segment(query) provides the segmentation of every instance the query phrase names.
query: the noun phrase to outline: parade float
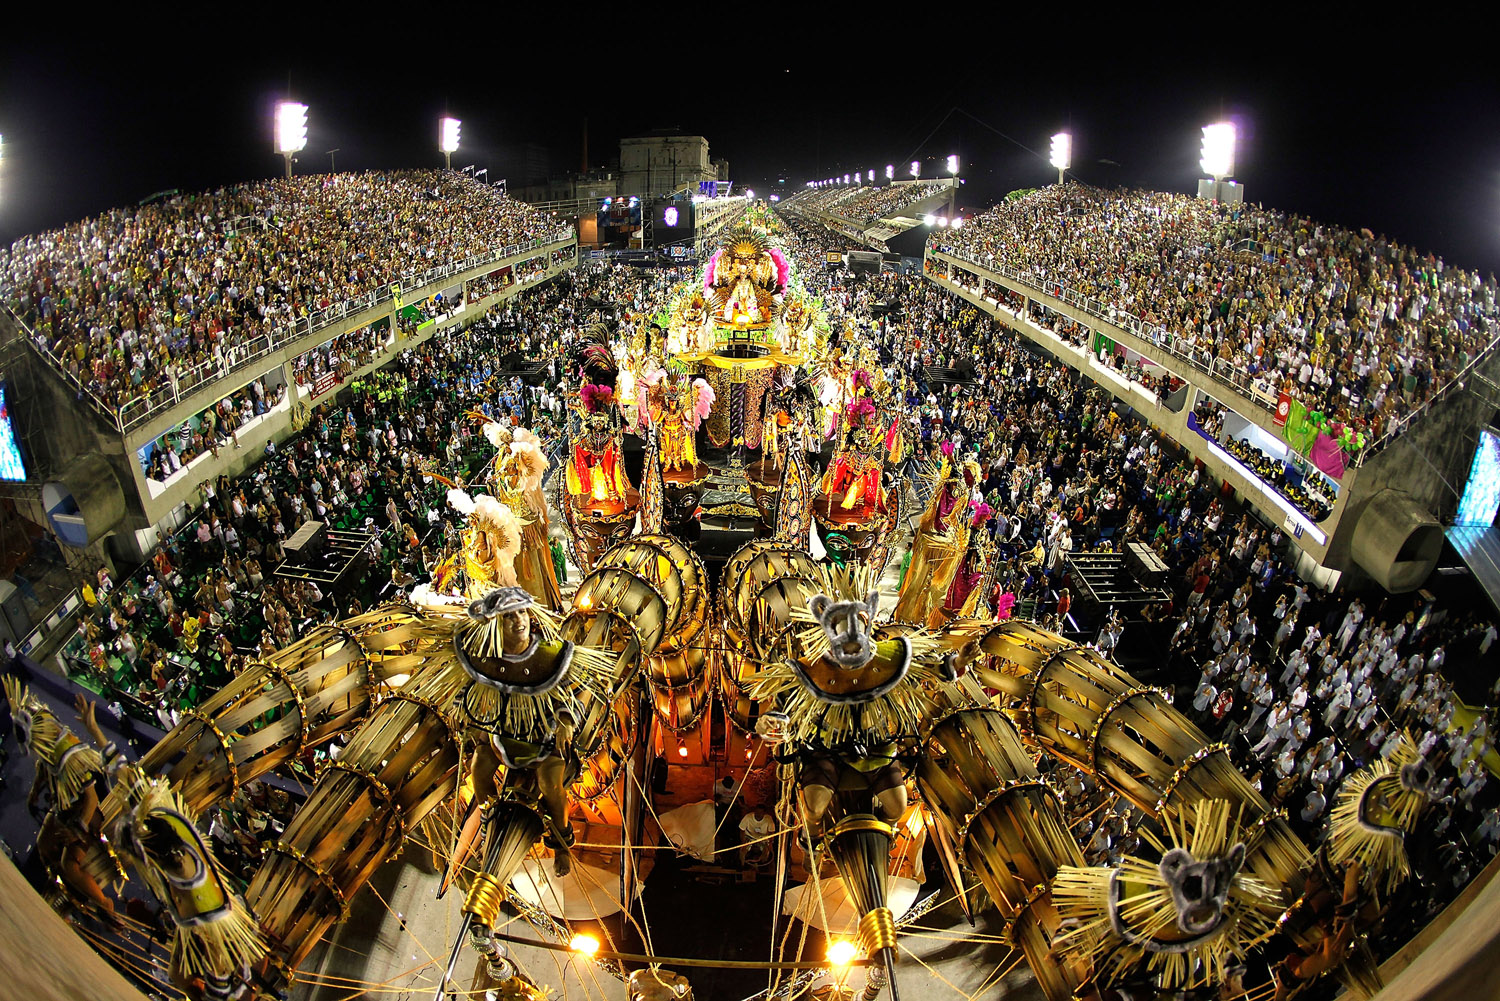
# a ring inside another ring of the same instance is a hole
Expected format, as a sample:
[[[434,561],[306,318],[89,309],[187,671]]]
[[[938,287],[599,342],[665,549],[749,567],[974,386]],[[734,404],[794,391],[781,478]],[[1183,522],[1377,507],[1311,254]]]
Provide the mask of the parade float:
[[[463,549],[403,599],[311,631],[298,642],[257,660],[129,763],[90,725],[92,744],[68,731],[24,687],[5,686],[16,737],[35,760],[51,808],[38,842],[76,921],[108,923],[128,867],[135,868],[173,926],[164,980],[205,999],[274,995],[295,984],[315,946],[348,919],[353,898],[385,864],[411,846],[431,855],[442,882],[461,895],[463,919],[434,989],[448,993],[540,998],[545,993],[508,959],[509,926],[517,915],[550,940],[571,941],[580,912],[547,903],[567,897],[597,901],[580,881],[606,879],[610,906],[636,919],[640,880],[649,852],[668,843],[653,773],[718,767],[752,780],[775,818],[766,853],[777,872],[778,913],[844,933],[866,998],[896,996],[909,976],[899,956],[924,839],[936,846],[942,876],[969,915],[993,907],[1048,998],[1126,997],[1186,990],[1291,996],[1327,975],[1367,997],[1380,986],[1366,945],[1408,874],[1402,839],[1419,825],[1432,794],[1422,759],[1411,747],[1373,769],[1337,807],[1328,843],[1305,844],[1230,760],[1166,695],[1142,684],[1097,652],[991,606],[996,556],[984,530],[989,511],[970,500],[974,469],[944,463],[918,525],[898,603],[888,613],[879,589],[900,522],[884,473],[903,446],[877,374],[858,342],[831,348],[815,308],[765,234],[742,226],[709,262],[660,328],[637,329],[639,350],[627,353],[626,379],[591,347],[556,496],[583,578],[566,594],[546,557],[545,461],[524,428],[485,426],[497,454],[479,482],[453,487]],[[335,738],[344,741],[240,894],[225,884],[194,819]],[[1037,769],[1042,756],[1089,777],[1146,817],[1142,846],[1117,867],[1088,866],[1059,791]],[[753,453],[758,494],[728,521],[700,525],[692,545],[671,514],[670,491],[696,491],[718,474],[706,454],[750,484],[744,458]],[[595,960],[626,981],[630,997],[692,996],[691,978],[672,966],[672,943],[644,935],[651,955],[628,956],[618,950]],[[625,475],[626,436],[639,433],[644,457],[638,480]],[[760,525],[755,538],[731,527],[735,515]],[[829,918],[827,904],[846,905],[847,925]]]

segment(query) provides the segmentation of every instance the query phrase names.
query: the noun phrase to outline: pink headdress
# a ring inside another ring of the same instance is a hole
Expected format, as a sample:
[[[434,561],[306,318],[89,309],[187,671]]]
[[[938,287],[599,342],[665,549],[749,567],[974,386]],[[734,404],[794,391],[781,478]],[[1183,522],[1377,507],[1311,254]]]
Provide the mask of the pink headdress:
[[[867,398],[862,398],[851,402],[846,406],[845,415],[851,425],[862,425],[875,416],[876,409],[873,403]]]
[[[599,384],[586,384],[581,390],[580,395],[585,411],[589,413],[594,413],[606,408],[613,403],[613,390],[610,386]]]
[[[768,251],[777,268],[778,282],[778,291],[784,291],[789,282],[790,274],[790,265],[782,251],[773,247]]]
[[[715,251],[711,257],[705,269],[704,284],[705,291],[711,289],[715,283],[717,267],[723,253],[722,248]]]
[[[694,423],[695,428],[703,420],[708,418],[713,404],[716,398],[716,393],[706,380],[700,378],[693,380],[692,386],[696,391],[694,406],[694,412],[696,419]]]

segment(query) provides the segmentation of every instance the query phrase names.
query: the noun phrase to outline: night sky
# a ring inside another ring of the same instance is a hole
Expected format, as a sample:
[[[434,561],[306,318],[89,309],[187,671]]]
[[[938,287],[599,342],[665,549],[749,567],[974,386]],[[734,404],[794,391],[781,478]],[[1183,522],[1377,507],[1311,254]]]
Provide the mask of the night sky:
[[[1500,272],[1500,74],[1478,27],[1351,8],[1340,22],[1314,27],[1300,11],[1277,20],[1260,7],[1215,15],[1214,27],[1195,33],[1184,15],[1153,15],[1166,27],[1090,22],[1091,39],[1076,41],[1081,12],[1057,10],[1058,24],[1021,27],[1012,16],[903,8],[901,14],[762,29],[751,8],[702,8],[727,14],[717,37],[703,20],[655,19],[634,9],[565,8],[567,24],[470,15],[427,28],[365,8],[359,16],[325,22],[288,8],[243,10],[212,28],[185,27],[145,12],[109,27],[90,20],[86,37],[66,44],[60,26],[12,29],[0,43],[0,240],[44,229],[171,188],[191,191],[274,174],[283,168],[271,150],[270,107],[287,95],[310,105],[310,137],[297,171],[327,171],[333,147],[339,169],[439,166],[435,120],[445,112],[463,120],[463,146],[453,165],[489,166],[491,179],[578,169],[586,116],[591,166],[616,156],[619,137],[671,126],[709,138],[712,156],[730,159],[735,182],[766,194],[779,177],[790,183],[923,158],[929,175],[951,151],[963,157],[964,209],[980,211],[1011,189],[1047,183],[1056,176],[1045,160],[1049,135],[1067,127],[1075,136],[1075,177],[1091,183],[1193,191],[1201,125],[1227,115],[1242,124],[1237,174],[1251,200],[1394,236],[1457,265]],[[299,39],[295,48],[266,51],[263,39],[280,33]]]

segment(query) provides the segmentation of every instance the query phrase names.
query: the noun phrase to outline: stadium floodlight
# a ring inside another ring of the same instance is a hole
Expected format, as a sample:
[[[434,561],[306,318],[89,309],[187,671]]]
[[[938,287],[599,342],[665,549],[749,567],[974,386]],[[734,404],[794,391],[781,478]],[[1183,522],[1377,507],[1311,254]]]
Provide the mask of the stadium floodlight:
[[[844,183],[847,184],[851,183],[851,176],[848,172],[844,176]]]
[[[919,177],[920,173],[920,162],[915,160],[910,163],[910,173],[913,178]]]
[[[929,227],[936,225],[936,217],[931,214],[925,214],[922,218],[923,225]]]
[[[962,217],[956,216],[950,220],[949,227],[951,229],[956,229],[961,228],[963,221]]]
[[[276,104],[274,125],[275,151],[285,158],[287,177],[291,178],[293,155],[305,148],[307,140],[307,105],[289,101]]]
[[[1066,132],[1059,132],[1051,137],[1051,153],[1050,162],[1059,172],[1058,183],[1063,185],[1065,172],[1071,167],[1072,143],[1071,135]]]
[[[887,180],[892,180],[894,176],[894,167],[891,163],[885,166],[885,176]]]
[[[1202,128],[1201,168],[1217,182],[1234,175],[1234,163],[1236,140],[1236,130],[1233,122],[1217,122]]]
[[[459,149],[460,141],[461,121],[451,117],[442,117],[439,122],[439,149],[445,157],[445,167],[451,170],[451,154]]]
[[[956,176],[959,172],[959,157],[955,154],[950,154],[946,159],[946,168],[950,174]]]
[[[947,227],[948,223],[947,217],[943,216],[939,216],[937,219],[937,224],[939,228],[943,228]]]
[[[752,201],[755,197],[753,189],[746,189],[746,197]]]
[[[873,183],[875,179],[875,171],[871,168],[868,172],[868,181]]]

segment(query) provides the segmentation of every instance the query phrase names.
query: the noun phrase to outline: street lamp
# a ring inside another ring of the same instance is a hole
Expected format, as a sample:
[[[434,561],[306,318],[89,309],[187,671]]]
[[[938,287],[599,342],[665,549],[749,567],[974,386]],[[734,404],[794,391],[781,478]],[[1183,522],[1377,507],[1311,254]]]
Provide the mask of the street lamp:
[[[1051,153],[1050,164],[1058,170],[1058,184],[1062,185],[1064,181],[1064,175],[1071,166],[1072,142],[1070,133],[1060,132],[1051,137]]]
[[[1220,187],[1224,179],[1233,176],[1236,141],[1236,130],[1233,122],[1218,122],[1203,127],[1200,166],[1213,180],[1213,200],[1220,200]]]
[[[445,169],[451,170],[451,154],[459,149],[461,120],[450,117],[442,117],[439,123],[439,149],[445,157]]]
[[[287,101],[276,104],[274,125],[275,151],[285,158],[287,178],[292,176],[293,154],[305,148],[307,137],[307,119],[308,107],[301,103]]]

